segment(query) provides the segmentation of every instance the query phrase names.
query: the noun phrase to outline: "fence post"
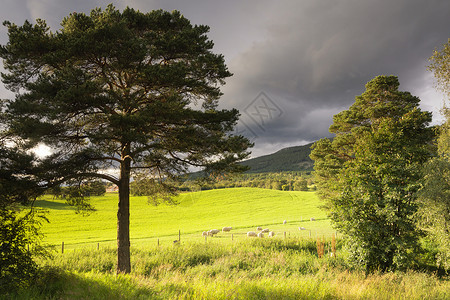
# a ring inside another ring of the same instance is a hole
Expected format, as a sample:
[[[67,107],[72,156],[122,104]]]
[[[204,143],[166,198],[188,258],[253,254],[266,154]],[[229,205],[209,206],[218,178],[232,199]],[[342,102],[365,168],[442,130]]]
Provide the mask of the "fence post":
[[[284,239],[286,239],[286,232],[284,232]]]
[[[181,239],[181,230],[179,230],[179,234],[178,241],[182,240]]]
[[[231,234],[231,239],[233,242],[233,234]]]
[[[97,250],[99,250],[99,243],[97,243]]]
[[[160,243],[159,242],[159,237],[157,240],[157,245],[159,248]]]
[[[62,249],[61,247],[62,252],[61,252],[63,255],[64,251],[64,242],[62,242]]]

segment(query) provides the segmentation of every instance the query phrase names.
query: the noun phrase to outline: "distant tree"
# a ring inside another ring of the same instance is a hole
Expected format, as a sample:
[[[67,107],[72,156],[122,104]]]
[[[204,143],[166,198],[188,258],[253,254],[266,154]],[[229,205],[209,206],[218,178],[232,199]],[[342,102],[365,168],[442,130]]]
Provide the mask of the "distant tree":
[[[395,76],[378,76],[366,84],[366,91],[355,99],[355,103],[348,109],[334,116],[330,131],[336,134],[334,140],[322,139],[314,144],[311,157],[315,162],[315,182],[319,189],[319,195],[324,199],[334,225],[344,234],[351,253],[351,257],[355,264],[364,266],[367,273],[376,270],[390,270],[407,266],[416,250],[420,233],[413,218],[417,210],[417,195],[422,166],[429,158],[431,153],[430,146],[433,136],[432,128],[427,127],[431,119],[431,113],[421,111],[419,107],[419,99],[406,92],[398,91],[399,82]]]
[[[282,185],[280,181],[276,180],[272,181],[271,189],[278,190],[282,190]]]
[[[299,179],[301,180],[297,180],[294,184],[294,190],[297,191],[308,191],[308,183],[306,179]]]
[[[130,179],[133,173],[144,174],[162,181],[188,171],[193,166],[205,169],[206,174],[241,171],[245,168],[235,163],[249,156],[247,150],[251,143],[243,137],[230,135],[239,117],[238,110],[218,110],[218,101],[221,95],[220,87],[231,74],[225,65],[223,56],[212,53],[213,42],[207,38],[208,26],[194,26],[177,11],[171,13],[160,10],[143,13],[127,8],[122,13],[110,5],[105,10],[95,9],[89,15],[74,13],[63,19],[61,31],[51,32],[43,19],[33,25],[27,21],[21,27],[7,21],[9,41],[0,50],[7,73],[1,76],[7,88],[16,93],[16,97],[4,107],[9,134],[23,141],[22,149],[29,149],[41,141],[54,148],[54,153],[41,162],[42,167],[46,167],[47,177],[54,181],[102,179],[117,185],[119,190],[118,221],[118,255],[117,272],[130,273],[129,205]],[[101,171],[112,168],[118,169],[118,177]]]
[[[102,181],[98,180],[93,180],[95,181],[88,182],[84,187],[87,193],[92,196],[103,196],[106,192],[106,186]]]
[[[448,42],[442,46],[442,49],[436,49],[433,53],[429,60],[430,62],[428,69],[433,72],[434,75],[437,82],[437,88],[440,90],[450,98],[450,39],[448,39]]]

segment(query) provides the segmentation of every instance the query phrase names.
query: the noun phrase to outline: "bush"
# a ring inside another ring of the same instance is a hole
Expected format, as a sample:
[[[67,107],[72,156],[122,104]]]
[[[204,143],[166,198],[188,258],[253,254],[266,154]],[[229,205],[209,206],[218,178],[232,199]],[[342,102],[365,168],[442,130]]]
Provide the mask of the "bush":
[[[15,210],[0,209],[0,238],[1,242],[0,247],[0,294],[14,293],[20,289],[28,286],[36,275],[38,268],[32,257],[37,254],[44,254],[43,250],[39,246],[40,234],[39,236],[40,220],[44,217],[31,211],[21,217]],[[33,245],[34,250],[29,250],[29,245]]]

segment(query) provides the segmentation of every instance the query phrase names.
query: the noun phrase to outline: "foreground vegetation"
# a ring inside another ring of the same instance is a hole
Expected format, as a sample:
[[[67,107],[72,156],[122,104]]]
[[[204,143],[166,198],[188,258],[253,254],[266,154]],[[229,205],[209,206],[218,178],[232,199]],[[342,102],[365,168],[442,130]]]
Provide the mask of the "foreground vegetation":
[[[337,257],[331,257],[325,250],[325,258],[317,258],[316,240],[310,239],[283,239],[279,237],[271,239],[247,239],[228,244],[213,242],[207,244],[188,242],[173,246],[132,248],[132,273],[128,275],[115,275],[116,250],[114,248],[95,250],[77,250],[62,254],[55,254],[53,259],[39,261],[43,269],[34,284],[28,289],[20,291],[14,298],[21,299],[448,299],[450,295],[450,281],[427,272],[414,271],[389,273],[374,273],[367,276],[362,272],[347,265],[340,243],[337,243]]]

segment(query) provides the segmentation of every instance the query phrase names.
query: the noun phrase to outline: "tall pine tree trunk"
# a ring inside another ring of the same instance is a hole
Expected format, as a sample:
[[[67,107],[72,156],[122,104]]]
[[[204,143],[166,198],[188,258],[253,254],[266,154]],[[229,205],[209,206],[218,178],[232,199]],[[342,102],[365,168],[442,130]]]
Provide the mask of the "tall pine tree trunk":
[[[130,254],[130,237],[129,233],[130,215],[130,201],[129,197],[130,193],[130,182],[131,160],[129,156],[129,147],[125,146],[122,156],[122,162],[120,167],[119,190],[119,198],[117,218],[117,230],[118,256],[117,273],[131,273]]]

